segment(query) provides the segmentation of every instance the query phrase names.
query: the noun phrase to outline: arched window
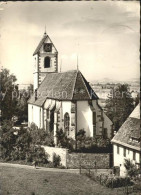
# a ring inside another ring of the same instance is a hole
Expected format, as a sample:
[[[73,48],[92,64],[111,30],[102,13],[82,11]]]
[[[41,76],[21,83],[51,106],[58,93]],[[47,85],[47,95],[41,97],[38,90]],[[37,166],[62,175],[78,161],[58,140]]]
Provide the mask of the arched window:
[[[64,118],[64,128],[67,134],[69,135],[69,130],[70,122],[70,118],[68,113],[65,113]]]
[[[50,60],[51,62],[50,57],[46,56],[48,57],[45,57],[44,62],[44,68],[50,68]]]
[[[53,108],[50,112],[50,131],[53,131],[54,129],[54,110]]]

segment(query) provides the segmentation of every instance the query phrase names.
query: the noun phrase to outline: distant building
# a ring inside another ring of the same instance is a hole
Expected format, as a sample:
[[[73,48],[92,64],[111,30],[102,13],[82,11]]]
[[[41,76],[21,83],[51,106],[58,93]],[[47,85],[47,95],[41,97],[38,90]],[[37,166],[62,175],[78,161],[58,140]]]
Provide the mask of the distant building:
[[[80,71],[76,70],[65,72],[58,72],[58,52],[54,45],[49,36],[45,33],[43,37],[35,51],[33,55],[35,56],[36,62],[34,74],[34,88],[35,92],[33,96],[29,99],[28,104],[28,123],[29,127],[34,122],[39,128],[43,128],[46,130],[54,133],[54,137],[55,143],[57,143],[56,136],[56,131],[59,129],[63,129],[67,136],[71,138],[75,139],[78,131],[82,129],[86,130],[86,135],[92,137],[101,136],[111,138],[113,134],[112,125],[111,121],[105,114],[103,110],[98,103],[98,97],[93,90]]]
[[[116,166],[120,167],[120,174],[121,176],[125,176],[126,174],[126,170],[124,166],[125,159],[129,159],[135,164],[138,166],[141,166],[141,138],[140,119],[140,103],[133,111],[131,114],[124,123],[116,134],[111,141],[113,145],[113,152],[114,158],[113,156],[114,162],[114,166]]]

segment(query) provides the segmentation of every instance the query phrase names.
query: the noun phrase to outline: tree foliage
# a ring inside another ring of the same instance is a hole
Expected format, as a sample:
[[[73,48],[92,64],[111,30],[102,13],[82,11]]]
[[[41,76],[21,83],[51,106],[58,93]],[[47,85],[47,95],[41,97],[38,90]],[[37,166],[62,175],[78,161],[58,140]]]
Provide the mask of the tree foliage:
[[[86,135],[86,131],[83,129],[79,130],[76,135],[76,140],[67,137],[65,132],[61,129],[57,131],[57,136],[58,146],[69,149],[70,151],[85,152],[93,153],[98,152],[110,152],[112,149],[112,147],[109,139],[105,139],[102,137],[94,137],[96,138],[88,137]]]
[[[2,159],[7,161],[10,160],[24,160],[27,162],[32,162],[35,160],[39,163],[47,163],[48,156],[47,155],[42,147],[36,144],[35,138],[31,132],[34,130],[21,128],[19,130],[13,129],[12,124],[10,121],[3,121],[0,130],[0,150],[1,154],[0,155]],[[43,140],[42,142],[39,144],[42,144]]]
[[[16,115],[18,116],[18,122],[21,123],[23,121],[27,121],[28,119],[28,106],[27,102],[30,96],[32,95],[33,91],[33,86],[34,85],[30,84],[27,89],[28,90],[23,89],[18,91],[18,96],[17,107],[17,111]]]
[[[2,71],[0,73],[0,100],[1,120],[14,120],[15,117],[19,119],[19,122],[21,122],[25,120],[27,121],[28,115],[28,108],[27,101],[32,93],[33,91],[33,85],[30,85],[27,90],[20,90],[18,89],[18,85],[14,83],[17,81],[15,75],[9,73],[11,72],[7,69],[2,69]]]
[[[0,107],[1,111],[2,119],[6,119],[8,120],[12,118],[12,117],[16,112],[16,108],[17,100],[14,98],[12,98],[12,95],[14,91],[17,91],[17,86],[14,85],[14,83],[15,83],[17,79],[16,78],[12,73],[11,75],[8,69],[2,69],[2,71],[0,73],[0,84],[1,82],[0,86],[1,87],[0,90],[1,97],[0,95],[1,102]]]
[[[135,177],[139,175],[139,169],[135,166],[137,165],[133,164],[133,162],[129,159],[125,159],[124,165],[127,171],[128,176],[133,177]]]
[[[117,131],[125,121],[132,111],[133,111],[134,107],[134,101],[129,90],[129,86],[126,84],[121,84],[123,85],[118,85],[117,87],[113,89],[109,95],[107,101],[106,99],[106,104],[105,108],[107,115],[112,121],[114,125],[114,130],[116,130]]]

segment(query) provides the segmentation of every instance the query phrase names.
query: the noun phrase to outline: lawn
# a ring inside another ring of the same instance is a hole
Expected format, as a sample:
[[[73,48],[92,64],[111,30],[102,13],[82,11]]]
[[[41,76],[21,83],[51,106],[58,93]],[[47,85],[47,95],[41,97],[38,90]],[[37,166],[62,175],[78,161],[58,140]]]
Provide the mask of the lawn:
[[[41,169],[35,169],[32,167],[26,166],[28,167],[11,167],[10,165],[4,166],[0,165],[0,170],[1,174],[0,181],[0,187],[1,191],[0,195],[109,195],[116,194],[121,195],[124,193],[117,193],[117,190],[115,190],[109,189],[98,184],[86,177],[87,176],[76,174],[78,173],[70,173],[64,172],[61,170],[62,172],[57,171],[48,171],[44,169],[40,168]]]

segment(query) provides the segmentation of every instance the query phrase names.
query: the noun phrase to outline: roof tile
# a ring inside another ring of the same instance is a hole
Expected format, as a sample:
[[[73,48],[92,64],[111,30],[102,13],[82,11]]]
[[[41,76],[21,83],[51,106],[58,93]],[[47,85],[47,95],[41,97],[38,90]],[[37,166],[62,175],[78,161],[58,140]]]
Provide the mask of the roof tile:
[[[42,82],[37,91],[37,98],[35,101],[35,95],[34,95],[29,99],[28,103],[33,104],[40,106],[42,106],[42,105],[47,98],[51,99],[62,100],[83,100],[98,99],[98,96],[93,92],[95,95],[96,96],[91,96],[91,91],[93,91],[92,89],[86,80],[82,75],[80,71],[72,70],[74,71],[70,71],[61,73],[47,73],[46,77],[45,78]]]

